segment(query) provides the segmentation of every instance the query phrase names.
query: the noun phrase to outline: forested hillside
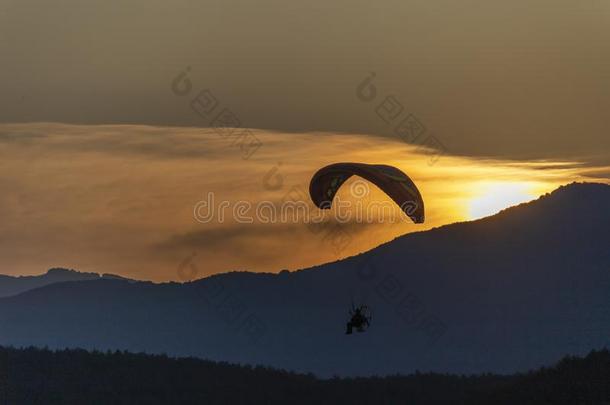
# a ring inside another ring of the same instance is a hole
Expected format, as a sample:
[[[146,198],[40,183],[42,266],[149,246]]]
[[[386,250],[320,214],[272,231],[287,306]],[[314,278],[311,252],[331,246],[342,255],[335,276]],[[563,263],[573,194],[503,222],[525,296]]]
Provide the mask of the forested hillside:
[[[603,404],[610,400],[610,353],[606,350],[589,354],[586,358],[566,358],[555,366],[521,375],[505,376],[492,375],[466,376],[416,373],[408,376],[390,376],[382,378],[337,378],[322,380],[312,376],[261,367],[241,366],[189,358],[176,359],[161,355],[132,354],[127,352],[89,352],[82,350],[53,351],[33,348],[22,349],[2,348],[0,354],[2,360],[0,404],[244,404],[412,404],[542,404]]]

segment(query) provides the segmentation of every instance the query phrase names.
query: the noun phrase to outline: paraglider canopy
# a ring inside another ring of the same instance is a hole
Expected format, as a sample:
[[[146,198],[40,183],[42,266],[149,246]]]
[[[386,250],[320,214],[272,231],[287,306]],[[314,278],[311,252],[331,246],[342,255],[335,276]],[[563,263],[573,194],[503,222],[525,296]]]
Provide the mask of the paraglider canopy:
[[[387,194],[414,223],[423,223],[425,219],[424,208],[424,202],[418,189],[410,178],[402,171],[392,166],[385,165],[357,163],[335,163],[322,168],[315,173],[310,182],[309,190],[311,199],[318,208],[330,210],[333,198],[342,184],[354,175],[364,178],[374,184]]]

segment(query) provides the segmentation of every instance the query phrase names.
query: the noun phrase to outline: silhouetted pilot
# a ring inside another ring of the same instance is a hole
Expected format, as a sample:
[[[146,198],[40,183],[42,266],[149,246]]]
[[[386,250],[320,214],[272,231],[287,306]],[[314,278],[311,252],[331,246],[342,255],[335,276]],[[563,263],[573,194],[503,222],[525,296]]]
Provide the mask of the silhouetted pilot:
[[[361,306],[350,311],[351,318],[349,322],[347,323],[347,327],[346,334],[352,334],[353,328],[355,328],[359,332],[364,332],[365,328],[369,326],[369,319],[365,316],[363,312],[366,308],[365,306]]]

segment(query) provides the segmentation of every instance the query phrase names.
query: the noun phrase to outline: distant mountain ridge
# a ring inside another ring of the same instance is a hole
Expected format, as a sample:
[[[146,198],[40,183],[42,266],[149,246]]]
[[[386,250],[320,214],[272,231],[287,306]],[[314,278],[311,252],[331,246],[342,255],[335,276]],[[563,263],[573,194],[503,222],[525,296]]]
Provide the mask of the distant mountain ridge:
[[[358,256],[296,272],[275,274],[227,273],[184,284],[173,283],[157,284],[104,279],[54,284],[0,300],[0,344],[117,349],[196,356],[239,363],[262,364],[298,371],[310,371],[322,376],[409,373],[416,370],[461,373],[511,373],[552,363],[569,354],[581,355],[610,343],[610,186],[599,184],[570,184],[532,201],[480,220],[449,225],[422,232],[407,234]],[[368,332],[349,336],[343,334],[351,296],[373,307],[373,322]]]
[[[47,285],[61,282],[78,281],[95,280],[103,278],[106,279],[115,278],[124,279],[120,276],[111,274],[102,274],[86,272],[80,272],[72,269],[60,268],[51,268],[44,274],[32,276],[18,276],[0,275],[0,297],[5,297],[15,295],[33,289],[43,287]]]

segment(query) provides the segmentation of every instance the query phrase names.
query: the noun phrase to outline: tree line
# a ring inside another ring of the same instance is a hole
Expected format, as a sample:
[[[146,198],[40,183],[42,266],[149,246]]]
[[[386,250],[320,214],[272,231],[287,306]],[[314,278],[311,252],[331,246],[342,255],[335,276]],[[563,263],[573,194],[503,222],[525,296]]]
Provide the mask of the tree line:
[[[592,352],[584,358],[566,357],[554,366],[508,376],[489,374],[467,376],[432,373],[419,373],[381,377],[320,379],[311,374],[301,374],[260,366],[247,366],[189,358],[174,358],[163,355],[138,354],[120,351],[105,352],[70,349],[56,351],[31,347],[22,349],[0,347],[0,405],[27,404],[295,404],[470,404],[610,404],[610,353],[606,350]]]

